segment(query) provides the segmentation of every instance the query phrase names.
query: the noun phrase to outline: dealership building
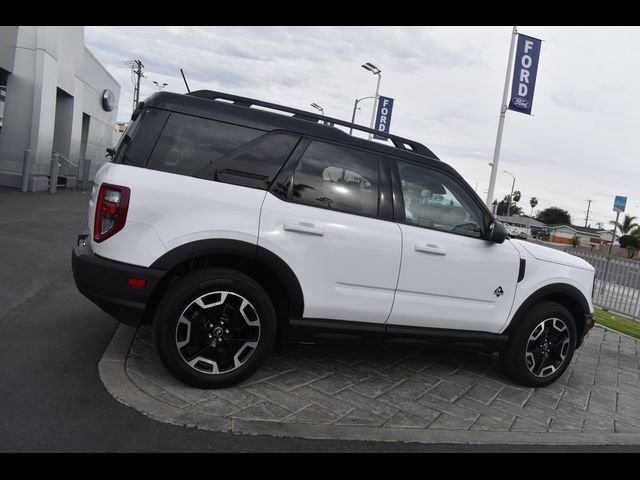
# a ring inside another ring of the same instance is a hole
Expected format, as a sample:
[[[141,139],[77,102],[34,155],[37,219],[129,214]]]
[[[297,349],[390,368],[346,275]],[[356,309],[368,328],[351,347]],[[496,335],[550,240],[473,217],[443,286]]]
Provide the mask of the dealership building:
[[[76,180],[85,177],[90,180],[105,160],[105,148],[113,146],[116,138],[116,114],[121,87],[84,45],[84,26],[0,26],[0,185],[21,188],[31,191],[48,190],[53,158],[58,165],[62,186],[75,185]]]

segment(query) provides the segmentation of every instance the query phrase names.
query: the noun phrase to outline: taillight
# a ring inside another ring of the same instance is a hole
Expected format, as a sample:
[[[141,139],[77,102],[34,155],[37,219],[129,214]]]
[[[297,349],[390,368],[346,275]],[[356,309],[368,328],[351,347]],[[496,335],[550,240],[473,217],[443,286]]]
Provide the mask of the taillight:
[[[102,242],[122,229],[125,225],[130,195],[130,188],[105,183],[101,185],[96,204],[95,219],[93,236],[94,242]]]

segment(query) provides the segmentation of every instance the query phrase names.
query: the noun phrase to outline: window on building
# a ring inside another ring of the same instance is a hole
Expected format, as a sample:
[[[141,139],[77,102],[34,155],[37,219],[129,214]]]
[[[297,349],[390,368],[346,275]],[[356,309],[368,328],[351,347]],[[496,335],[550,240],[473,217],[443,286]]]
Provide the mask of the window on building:
[[[0,135],[2,132],[3,125],[4,123],[5,105],[7,90],[7,86],[9,73],[5,69],[0,68]]]
[[[4,109],[6,97],[6,86],[2,85],[0,85],[0,133],[3,126],[4,113]]]

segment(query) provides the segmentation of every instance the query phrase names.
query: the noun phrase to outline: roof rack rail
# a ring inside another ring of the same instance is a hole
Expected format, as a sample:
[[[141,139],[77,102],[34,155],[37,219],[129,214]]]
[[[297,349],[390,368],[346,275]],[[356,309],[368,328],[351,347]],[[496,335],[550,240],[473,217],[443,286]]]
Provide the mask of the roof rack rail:
[[[197,90],[184,95],[211,100],[216,100],[220,99],[229,101],[236,105],[247,107],[258,106],[278,111],[292,113],[292,117],[301,119],[316,123],[330,122],[339,125],[384,137],[390,140],[396,148],[424,155],[435,159],[439,159],[431,150],[422,144],[408,139],[355,124],[346,121],[309,112],[277,104],[210,90]],[[347,132],[341,132],[343,133],[348,136]]]

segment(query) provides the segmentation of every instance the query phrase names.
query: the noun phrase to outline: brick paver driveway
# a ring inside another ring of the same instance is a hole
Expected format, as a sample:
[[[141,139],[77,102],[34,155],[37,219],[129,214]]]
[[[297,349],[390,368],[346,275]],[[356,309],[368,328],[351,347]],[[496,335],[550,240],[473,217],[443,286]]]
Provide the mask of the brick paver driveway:
[[[237,387],[207,391],[186,387],[169,375],[159,361],[148,328],[141,328],[133,338],[134,330],[122,326],[101,362],[101,374],[106,386],[116,398],[158,420],[207,429],[303,437],[439,442],[640,443],[640,345],[634,339],[599,327],[592,329],[563,378],[543,389],[523,388],[508,380],[500,370],[498,356],[467,352],[409,350],[352,352],[315,346],[295,347],[282,355],[275,355],[252,377]]]

